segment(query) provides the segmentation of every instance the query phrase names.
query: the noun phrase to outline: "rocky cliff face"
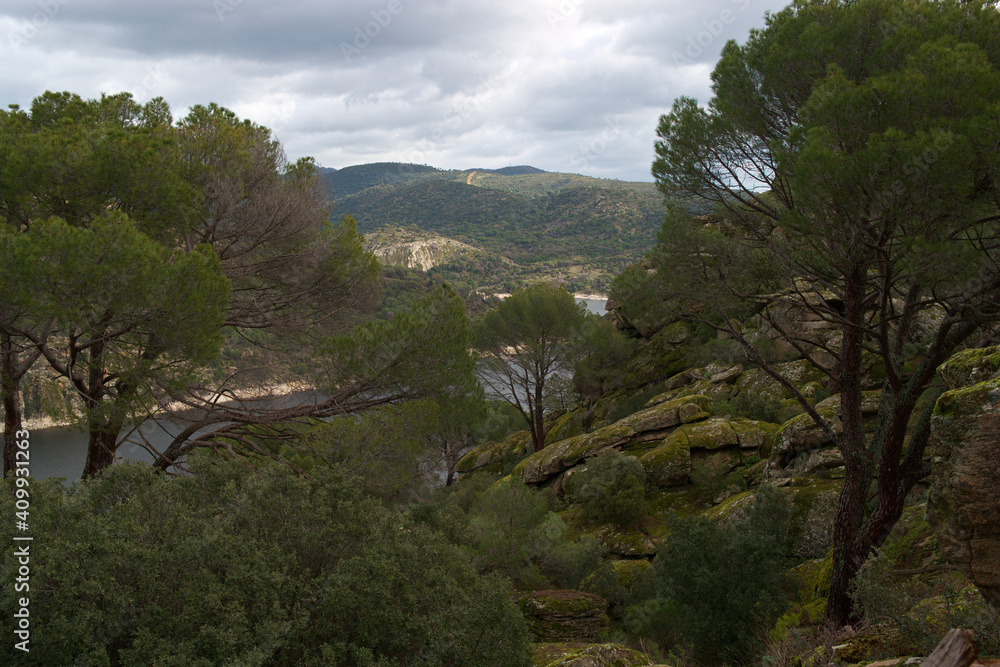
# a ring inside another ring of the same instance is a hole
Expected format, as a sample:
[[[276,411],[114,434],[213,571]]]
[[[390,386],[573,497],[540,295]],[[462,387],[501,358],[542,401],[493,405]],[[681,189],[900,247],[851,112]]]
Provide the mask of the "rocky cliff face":
[[[1000,377],[1000,347],[986,350],[971,350],[957,355],[941,368],[942,375],[953,388],[938,400],[931,444],[934,458],[934,479],[928,502],[928,519],[938,532],[945,557],[959,568],[978,588],[986,600],[1000,610]]]
[[[388,241],[385,245],[377,245],[371,248],[372,251],[383,265],[401,265],[413,269],[418,268],[426,271],[441,263],[446,262],[458,254],[478,252],[476,248],[460,242],[442,237],[431,237],[424,239],[393,243]]]

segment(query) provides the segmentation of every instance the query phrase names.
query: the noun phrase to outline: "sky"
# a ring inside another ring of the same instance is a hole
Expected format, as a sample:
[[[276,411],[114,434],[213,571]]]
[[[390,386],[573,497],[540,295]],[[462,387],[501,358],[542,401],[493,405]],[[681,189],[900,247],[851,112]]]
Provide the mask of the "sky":
[[[291,160],[310,155],[322,166],[337,168],[378,161],[413,162],[448,169],[495,168],[516,165],[632,181],[649,181],[657,121],[679,95],[710,100],[710,74],[726,40],[745,41],[750,29],[764,27],[764,13],[782,10],[788,0],[298,0],[36,0],[0,1],[0,104],[29,107],[32,99],[47,90],[74,92],[87,99],[128,90],[140,102],[163,96],[178,119],[193,105],[214,102],[273,130]]]

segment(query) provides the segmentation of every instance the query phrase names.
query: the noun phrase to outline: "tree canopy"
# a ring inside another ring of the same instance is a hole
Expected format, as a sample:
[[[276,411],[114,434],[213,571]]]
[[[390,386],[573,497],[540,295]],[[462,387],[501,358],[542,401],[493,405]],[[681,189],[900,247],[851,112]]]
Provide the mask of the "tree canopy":
[[[329,203],[314,164],[309,158],[290,163],[270,131],[216,105],[196,106],[176,123],[162,98],[140,105],[126,93],[86,101],[73,93],[47,93],[36,98],[27,112],[16,107],[0,113],[0,216],[6,234],[4,254],[24,239],[20,253],[32,261],[4,264],[0,283],[33,288],[9,290],[0,296],[0,350],[6,434],[20,429],[19,385],[40,357],[64,380],[72,396],[79,398],[92,443],[85,474],[93,474],[113,461],[122,425],[147,418],[164,405],[177,402],[200,411],[206,424],[218,423],[213,414],[222,402],[236,399],[235,386],[250,382],[288,380],[277,371],[308,355],[323,337],[349,329],[378,293],[378,262],[364,250],[352,219],[329,224]],[[245,356],[234,379],[215,362],[224,338],[245,349],[267,349],[267,367],[253,375]],[[258,423],[284,416],[258,402],[251,421]],[[5,462],[14,454],[6,437]]]
[[[585,307],[577,303],[572,295],[563,288],[545,284],[539,284],[516,291],[477,322],[476,345],[481,352],[480,377],[493,394],[515,406],[524,418],[530,430],[535,451],[542,449],[545,443],[544,413],[546,400],[552,391],[555,376],[569,377],[575,362],[573,341],[585,320]]]
[[[841,446],[847,472],[834,532],[834,575],[826,616],[842,625],[851,614],[846,585],[871,551],[882,543],[901,514],[904,497],[930,471],[925,455],[937,368],[958,346],[968,345],[1000,319],[1000,245],[1000,16],[993,2],[798,1],[773,16],[742,45],[729,41],[712,75],[714,96],[705,108],[684,97],[660,120],[653,173],[668,200],[689,196],[716,207],[709,224],[671,207],[650,266],[657,271],[650,288],[680,315],[709,322],[742,343],[749,357],[794,393],[811,416]],[[830,387],[841,394],[842,433],[834,433],[808,402],[754,347],[755,331],[746,323],[766,303],[759,315],[771,337],[778,337],[826,374]],[[862,381],[876,365],[884,374],[877,425],[866,438],[861,413]],[[789,306],[841,330],[836,338],[818,339],[777,315]],[[871,480],[876,481],[873,502],[867,503]]]
[[[111,665],[188,664],[437,666],[450,664],[521,667],[528,664],[528,631],[505,582],[499,576],[479,576],[466,553],[426,526],[418,525],[364,494],[354,479],[322,468],[302,477],[283,464],[264,463],[252,468],[242,459],[226,461],[205,451],[191,463],[194,474],[171,478],[137,462],[117,464],[97,477],[79,481],[72,492],[53,481],[32,484],[31,522],[35,534],[47,537],[31,550],[30,591],[6,586],[0,599],[3,609],[15,609],[17,597],[30,596],[32,626],[46,629],[31,635],[30,664],[107,664]],[[6,516],[14,511],[13,479],[1,481],[0,506]],[[16,557],[0,560],[0,572],[14,581],[18,565]],[[17,662],[13,642],[6,642],[0,651],[9,665]],[[3,628],[9,635],[15,626],[13,614],[4,614]]]

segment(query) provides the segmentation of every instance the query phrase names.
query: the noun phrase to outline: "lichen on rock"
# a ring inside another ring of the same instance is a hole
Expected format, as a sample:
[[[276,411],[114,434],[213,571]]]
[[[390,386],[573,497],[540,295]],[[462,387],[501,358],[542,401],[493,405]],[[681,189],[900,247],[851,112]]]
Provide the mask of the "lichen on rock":
[[[595,594],[571,590],[545,590],[532,592],[520,598],[518,604],[532,633],[541,641],[557,642],[596,641],[609,626],[610,620],[607,614],[608,602],[603,598]]]
[[[945,392],[936,404],[930,444],[933,460],[933,480],[928,499],[927,519],[937,530],[945,557],[979,588],[984,598],[996,608],[1000,610],[1000,467],[996,463],[1000,458],[1000,380],[993,379],[968,387]]]

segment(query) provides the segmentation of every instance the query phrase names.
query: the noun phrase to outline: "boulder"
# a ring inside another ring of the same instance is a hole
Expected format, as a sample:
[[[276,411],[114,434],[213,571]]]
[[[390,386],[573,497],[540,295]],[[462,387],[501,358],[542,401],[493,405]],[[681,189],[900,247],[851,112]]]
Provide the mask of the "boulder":
[[[997,464],[1000,459],[1000,379],[992,379],[972,386],[947,392],[940,397],[936,405],[930,443],[933,460],[933,479],[928,500],[927,518],[938,533],[945,558],[957,566],[967,578],[975,584],[989,603],[1000,610],[1000,468]]]
[[[647,475],[647,479],[660,489],[687,483],[691,468],[691,458],[687,435],[681,430],[676,430],[658,446],[644,454],[639,459]]]
[[[489,442],[470,451],[460,459],[456,467],[456,471],[461,474],[467,474],[480,469],[488,469],[494,472],[499,472],[504,463],[524,456],[531,446],[531,437],[530,432],[525,430],[514,433],[502,443]]]
[[[646,654],[615,644],[546,643],[532,645],[532,662],[535,667],[642,667],[652,665],[652,661]]]
[[[520,475],[525,483],[540,483],[554,476],[609,447],[621,447],[630,442],[636,446],[661,440],[672,429],[681,423],[679,412],[684,406],[694,403],[703,410],[710,405],[710,400],[705,397],[685,397],[643,409],[610,425],[588,434],[583,434],[553,443],[523,460],[514,469],[514,475]],[[656,445],[648,444],[650,448]]]
[[[613,555],[628,558],[652,558],[656,553],[657,548],[651,537],[636,526],[618,526],[610,524],[606,524],[599,527],[588,530],[588,534],[592,536]]]
[[[1000,376],[1000,346],[966,350],[956,353],[937,370],[951,389],[966,387]]]
[[[737,446],[739,442],[736,431],[732,427],[730,418],[725,417],[717,417],[694,424],[686,424],[678,429],[686,435],[689,448],[694,449],[714,450],[732,446]]]
[[[742,418],[735,418],[730,420],[730,426],[736,434],[739,447],[745,450],[760,450],[766,453],[773,448],[774,439],[780,426],[769,422]]]
[[[832,534],[842,482],[838,480],[829,480],[806,478],[795,478],[778,488],[790,503],[791,511],[789,531],[790,555],[802,558],[822,558],[832,545]],[[741,515],[752,501],[754,491],[748,491],[728,498],[724,502],[708,511],[705,516],[716,521],[726,521]]]
[[[518,604],[532,633],[541,641],[554,642],[565,642],[596,641],[609,628],[610,620],[607,614],[608,602],[600,596],[594,594],[571,590],[545,590],[532,592],[519,599]]]
[[[766,398],[787,399],[792,397],[790,392],[765,372],[757,368],[744,371],[734,383],[740,393],[762,396]],[[818,391],[825,379],[825,375],[814,367],[808,360],[803,359],[795,361],[782,363],[776,365],[775,369],[808,397]]]

